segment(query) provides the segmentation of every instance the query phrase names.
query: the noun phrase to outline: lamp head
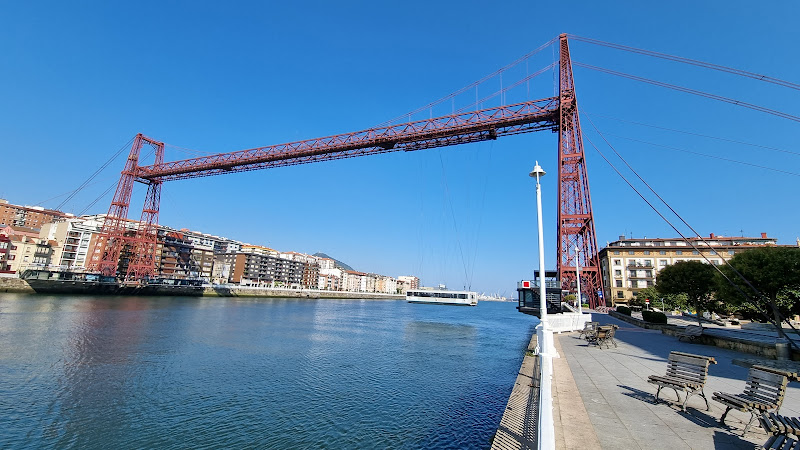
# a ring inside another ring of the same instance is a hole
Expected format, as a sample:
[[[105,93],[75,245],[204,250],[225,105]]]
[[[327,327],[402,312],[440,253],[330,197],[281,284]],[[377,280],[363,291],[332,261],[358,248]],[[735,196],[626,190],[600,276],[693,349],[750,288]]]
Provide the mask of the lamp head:
[[[529,176],[535,178],[544,176],[546,173],[541,167],[538,163],[538,161],[537,160],[535,166],[533,169],[529,174]]]

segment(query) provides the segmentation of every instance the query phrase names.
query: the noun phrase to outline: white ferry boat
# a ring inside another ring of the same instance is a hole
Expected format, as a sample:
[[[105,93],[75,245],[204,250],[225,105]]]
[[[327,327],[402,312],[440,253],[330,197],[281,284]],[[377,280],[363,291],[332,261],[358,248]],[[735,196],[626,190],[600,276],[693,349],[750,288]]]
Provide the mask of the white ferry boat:
[[[434,290],[423,290],[418,289],[407,291],[406,296],[408,303],[415,303],[438,304],[447,305],[476,306],[478,302],[476,292],[466,291]]]

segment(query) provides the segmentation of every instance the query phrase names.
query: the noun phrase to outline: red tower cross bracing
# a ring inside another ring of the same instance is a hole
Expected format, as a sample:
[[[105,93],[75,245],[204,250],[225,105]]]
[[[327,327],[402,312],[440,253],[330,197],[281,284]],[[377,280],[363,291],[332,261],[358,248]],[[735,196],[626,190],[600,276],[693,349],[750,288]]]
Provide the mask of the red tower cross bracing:
[[[558,131],[559,136],[558,225],[557,268],[565,290],[574,287],[576,275],[576,261],[581,263],[581,291],[586,293],[591,307],[604,306],[603,290],[589,190],[567,36],[560,35],[559,96],[468,112],[326,137],[163,163],[163,144],[138,134],[135,139],[102,231],[95,248],[92,266],[107,276],[121,275],[120,257],[125,247],[132,251],[124,277],[128,282],[136,282],[153,276],[155,272],[156,230],[159,209],[161,184],[166,181],[254,170],[399,151],[412,151],[496,139],[501,136],[544,130]],[[134,181],[145,183],[148,188],[140,223],[134,225],[126,219]],[[156,159],[153,165],[139,166],[139,153],[145,142],[155,148]],[[570,252],[577,246],[578,256]]]

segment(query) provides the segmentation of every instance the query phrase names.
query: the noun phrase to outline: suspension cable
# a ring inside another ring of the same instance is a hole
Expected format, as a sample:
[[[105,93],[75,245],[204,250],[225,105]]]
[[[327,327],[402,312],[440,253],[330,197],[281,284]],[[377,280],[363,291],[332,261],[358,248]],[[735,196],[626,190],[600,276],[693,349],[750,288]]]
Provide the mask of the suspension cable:
[[[653,146],[682,152],[720,160],[744,165],[794,176],[800,176],[800,173],[787,171],[770,167],[733,159],[702,153],[677,147],[660,144],[623,136],[611,133],[607,133],[608,136],[612,136],[631,141]]]
[[[764,75],[743,70],[720,65],[687,58],[643,49],[603,41],[569,34],[569,37],[574,40],[640,54],[669,60],[738,75],[782,86],[797,90],[800,90],[800,84],[795,83]]]
[[[59,210],[67,204],[71,200],[95,178],[98,174],[112,163],[132,142],[134,138],[131,138],[128,142],[121,147],[116,153],[99,168],[86,180],[77,188],[65,199],[54,209]]]
[[[780,148],[731,139],[682,130],[674,129],[646,123],[624,119],[607,115],[593,113],[594,117],[602,117],[621,122],[647,127],[673,132],[722,141],[737,144],[750,146],[758,148],[800,156],[800,152],[797,152]]]
[[[542,50],[553,44],[559,37],[555,37],[539,47],[509,64],[486,76],[440,99],[427,104],[412,111],[401,115],[377,125],[377,127],[381,127],[386,126],[395,122],[431,108],[476,87],[482,83],[493,78],[499,74],[517,65],[533,56]]]
[[[713,94],[680,86],[636,76],[595,66],[573,61],[573,65],[609,74],[642,82],[683,92],[748,108],[798,122],[800,122],[800,117],[786,113],[745,102]]]
[[[755,294],[755,300],[742,289],[739,285],[735,283],[716,265],[711,263],[708,257],[683,234],[634,187],[605,156],[593,143],[587,136],[583,135],[601,156],[630,187],[674,230],[678,233],[685,242],[694,250],[698,251],[702,258],[708,263],[732,286],[746,299],[754,303],[761,301],[766,297],[760,291],[723,257],[721,259]],[[660,196],[616,150],[599,130],[595,126],[590,117],[584,112],[582,112],[597,133],[612,150],[615,154],[654,195],[687,227],[710,249],[711,245]],[[800,349],[800,345],[790,338],[784,333],[788,341],[796,348]],[[771,322],[774,320],[762,311],[761,314]],[[782,321],[777,324],[779,327],[783,320],[782,315],[778,314]],[[790,327],[794,328],[790,322]]]

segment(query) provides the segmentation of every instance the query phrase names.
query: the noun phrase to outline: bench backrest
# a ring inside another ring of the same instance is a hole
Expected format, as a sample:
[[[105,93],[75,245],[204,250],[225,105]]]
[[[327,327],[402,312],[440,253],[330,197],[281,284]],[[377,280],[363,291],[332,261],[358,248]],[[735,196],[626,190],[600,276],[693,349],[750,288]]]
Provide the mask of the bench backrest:
[[[703,384],[706,383],[709,363],[716,362],[711,358],[683,353],[677,352],[671,352],[668,359],[667,376],[685,379],[692,382]]]
[[[751,367],[745,389],[744,394],[752,397],[764,403],[771,404],[775,404],[777,408],[780,408],[784,397],[788,381],[787,377],[776,373],[760,369],[756,367]]]

